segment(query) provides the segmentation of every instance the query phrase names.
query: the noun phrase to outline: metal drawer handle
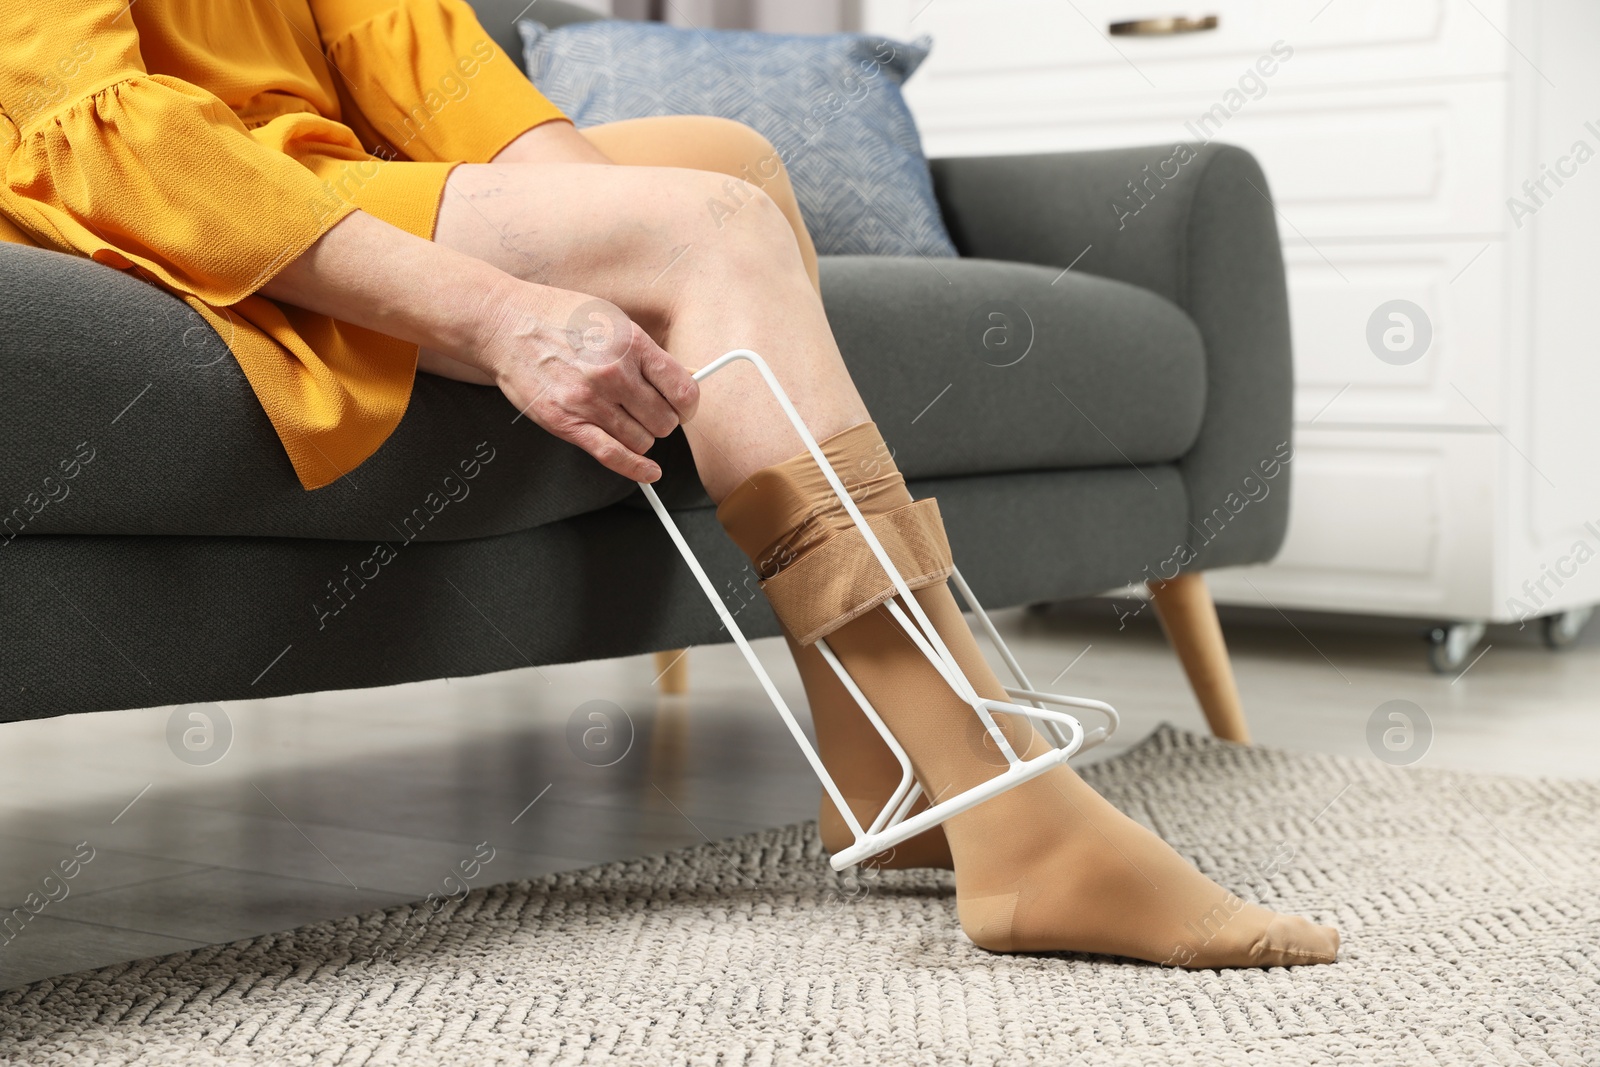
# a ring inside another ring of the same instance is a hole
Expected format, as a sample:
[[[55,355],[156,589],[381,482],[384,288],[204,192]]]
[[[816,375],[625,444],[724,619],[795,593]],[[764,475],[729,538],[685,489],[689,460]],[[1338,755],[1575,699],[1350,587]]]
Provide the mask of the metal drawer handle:
[[[1219,26],[1219,16],[1208,15],[1197,19],[1192,19],[1180,16],[1134,20],[1112,23],[1108,29],[1112,36],[1165,36],[1214,30]]]

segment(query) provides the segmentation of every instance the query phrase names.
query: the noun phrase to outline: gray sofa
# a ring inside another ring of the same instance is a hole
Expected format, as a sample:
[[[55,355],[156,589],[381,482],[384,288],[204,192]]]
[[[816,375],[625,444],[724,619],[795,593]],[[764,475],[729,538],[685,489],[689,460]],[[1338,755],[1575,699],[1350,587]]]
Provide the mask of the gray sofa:
[[[371,460],[329,488],[305,493],[224,341],[176,299],[103,265],[50,251],[0,247],[0,720],[380,685],[718,642],[727,637],[636,489],[515,414],[495,390],[422,376],[400,429]],[[937,495],[962,572],[990,608],[1086,595],[1148,577],[1187,545],[1190,570],[1270,559],[1286,530],[1287,472],[1266,498],[1234,513],[1223,505],[1290,437],[1291,364],[1284,277],[1274,218],[1257,162],[1236,147],[1207,145],[1133,217],[1111,207],[1174,148],[933,161],[937,194],[962,259],[824,258],[825,305],[857,384],[917,495]],[[717,526],[679,435],[656,446],[666,471],[664,494],[709,570],[745,605],[748,569]],[[1023,310],[1032,345],[1022,361],[1004,367],[974,339],[997,300]],[[513,48],[510,20],[520,5],[480,1],[484,24]],[[759,598],[738,615],[752,636],[777,633],[776,622]]]

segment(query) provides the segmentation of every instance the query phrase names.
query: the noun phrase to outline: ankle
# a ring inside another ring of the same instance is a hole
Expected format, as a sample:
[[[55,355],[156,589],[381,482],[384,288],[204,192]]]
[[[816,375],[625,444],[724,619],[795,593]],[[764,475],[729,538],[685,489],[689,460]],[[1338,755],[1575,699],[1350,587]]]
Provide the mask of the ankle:
[[[863,861],[861,866],[882,869],[932,868],[950,870],[954,865],[948,840],[941,827],[934,827]],[[819,811],[819,836],[826,851],[832,855],[855,845],[856,837],[830,799],[824,794]],[[856,797],[846,797],[862,826],[870,825],[887,801],[887,796],[879,801]],[[923,808],[926,804],[919,804],[916,810]]]

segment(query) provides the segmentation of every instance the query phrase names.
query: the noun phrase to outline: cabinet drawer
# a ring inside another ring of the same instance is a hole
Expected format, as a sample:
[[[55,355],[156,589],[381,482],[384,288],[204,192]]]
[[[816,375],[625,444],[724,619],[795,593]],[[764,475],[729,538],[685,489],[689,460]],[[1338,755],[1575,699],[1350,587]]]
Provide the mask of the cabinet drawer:
[[[1494,614],[1491,590],[1494,488],[1505,449],[1493,431],[1420,433],[1378,431],[1302,430],[1296,434],[1288,535],[1279,557],[1265,566],[1210,571],[1207,578],[1218,601],[1265,606],[1262,598],[1279,608],[1350,611],[1402,616],[1484,618]]]
[[[864,0],[863,24],[869,31],[904,37],[930,33],[935,41],[932,55],[912,83],[912,93],[939,92],[979,79],[1034,78],[1078,100],[1200,90],[1220,94],[1280,41],[1295,55],[1281,76],[1299,87],[1505,73],[1510,49],[1502,32],[1515,35],[1507,0],[1224,0],[1200,4],[1157,4],[1134,0]],[[1170,14],[1197,17],[1216,14],[1217,29],[1161,36],[1111,36],[1111,24]]]
[[[1279,224],[1285,242],[1504,234],[1510,230],[1503,145],[1506,131],[1505,86],[1494,81],[1263,96],[1215,125],[1205,125],[1210,98],[1197,96],[1066,109],[1035,98],[1004,108],[947,111],[925,121],[924,137],[929,155],[1004,154],[1217,140],[1246,147],[1260,160],[1281,213]]]
[[[1500,366],[1507,335],[1503,297],[1506,243],[1499,241],[1428,244],[1291,246],[1286,249],[1296,381],[1296,424],[1329,427],[1357,424],[1452,426],[1481,431],[1506,422],[1508,411]],[[1409,301],[1421,314],[1389,306],[1396,300]]]

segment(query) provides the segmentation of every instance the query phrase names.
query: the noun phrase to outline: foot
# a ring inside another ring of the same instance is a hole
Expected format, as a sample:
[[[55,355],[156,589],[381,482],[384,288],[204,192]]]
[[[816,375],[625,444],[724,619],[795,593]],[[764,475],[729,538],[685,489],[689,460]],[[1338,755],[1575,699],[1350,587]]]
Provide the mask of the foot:
[[[1154,834],[1120,812],[1066,766],[1059,766],[942,823],[956,876],[958,914],[965,932],[980,947],[1001,952],[1074,951],[1122,956],[1192,968],[1330,963],[1338,956],[1338,932],[1297,917],[1278,915],[1213,883]],[[996,775],[1005,763],[972,710],[957,699],[891,620],[873,612],[829,635],[829,643],[904,747],[922,784],[941,800]],[[938,586],[915,594],[978,692],[1003,698],[1004,689],[992,674],[947,589]],[[843,744],[821,754],[826,764],[850,770],[845,796],[887,794],[900,774],[892,758],[871,765],[862,757],[873,750],[862,744]],[[1026,759],[1048,747],[1026,718],[998,715],[1011,747]],[[903,865],[930,858],[932,842],[890,859]],[[868,821],[881,802],[851,807]],[[850,840],[839,819],[835,843]]]
[[[1157,836],[1110,804],[1064,765],[945,822],[955,863],[958,913],[965,933],[978,946],[997,952],[1073,951],[1123,956],[1187,968],[1282,966],[1334,962],[1340,943],[1337,931],[1296,916],[1280,915],[1237,896],[1208,879]]]

